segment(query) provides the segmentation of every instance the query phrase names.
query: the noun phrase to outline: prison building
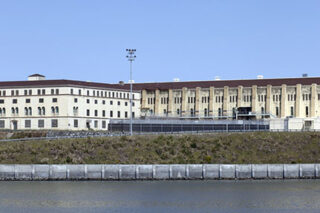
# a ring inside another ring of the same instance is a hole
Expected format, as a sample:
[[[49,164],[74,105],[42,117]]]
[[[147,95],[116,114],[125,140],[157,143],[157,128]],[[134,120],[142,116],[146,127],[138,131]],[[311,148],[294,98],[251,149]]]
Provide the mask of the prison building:
[[[250,119],[273,118],[285,118],[289,117],[304,118],[320,117],[320,77],[304,77],[302,78],[255,79],[249,80],[226,80],[204,81],[173,82],[147,83],[138,83],[134,84],[133,89],[141,91],[141,116],[170,117],[219,119]]]
[[[68,80],[46,80],[44,75],[35,74],[28,77],[28,81],[16,81],[0,82],[0,129],[11,129],[15,130],[26,129],[79,130],[86,130],[90,129],[99,130],[107,130],[109,119],[130,119],[130,92],[123,84],[110,84]],[[133,91],[133,106],[132,117],[140,117],[140,91]]]

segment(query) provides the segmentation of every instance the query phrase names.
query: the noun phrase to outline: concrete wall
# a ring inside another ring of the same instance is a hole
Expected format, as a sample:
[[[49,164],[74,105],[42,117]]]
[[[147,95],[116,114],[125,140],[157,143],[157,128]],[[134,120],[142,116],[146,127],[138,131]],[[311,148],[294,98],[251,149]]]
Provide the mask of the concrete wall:
[[[182,180],[203,179],[207,180],[214,179],[293,179],[316,178],[320,178],[320,164],[233,164],[197,164],[187,165],[183,164],[171,165],[103,165],[98,165],[0,165],[0,180]]]

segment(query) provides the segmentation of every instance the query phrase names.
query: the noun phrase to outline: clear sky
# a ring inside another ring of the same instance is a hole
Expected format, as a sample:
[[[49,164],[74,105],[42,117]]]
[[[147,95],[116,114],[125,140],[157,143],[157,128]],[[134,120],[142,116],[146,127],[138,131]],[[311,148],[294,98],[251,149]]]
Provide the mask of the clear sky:
[[[139,82],[170,81],[175,78],[182,80],[210,80],[218,76],[222,79],[243,79],[254,78],[261,73],[265,78],[288,77],[300,77],[302,73],[307,73],[311,76],[320,76],[320,0],[189,0],[78,0],[0,0],[0,65],[1,81],[14,80],[25,80],[28,74],[38,73],[46,75],[50,79],[71,79],[114,83],[120,80],[129,81],[129,64],[125,57],[125,48],[137,48],[137,58],[133,65],[134,81]]]

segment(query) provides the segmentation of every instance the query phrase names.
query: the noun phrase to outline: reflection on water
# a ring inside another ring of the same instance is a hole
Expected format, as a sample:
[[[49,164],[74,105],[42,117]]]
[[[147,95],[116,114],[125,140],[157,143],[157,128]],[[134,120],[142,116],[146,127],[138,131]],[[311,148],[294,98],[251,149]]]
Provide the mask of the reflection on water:
[[[86,212],[198,212],[302,212],[320,212],[320,180],[263,181],[154,181],[132,182],[0,182],[0,212],[75,212],[79,213]]]

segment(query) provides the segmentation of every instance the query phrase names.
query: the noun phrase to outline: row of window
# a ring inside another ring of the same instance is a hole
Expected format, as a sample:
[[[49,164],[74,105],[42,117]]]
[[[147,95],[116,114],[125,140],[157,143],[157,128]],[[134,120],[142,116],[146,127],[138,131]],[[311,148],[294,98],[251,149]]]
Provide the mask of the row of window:
[[[86,102],[88,104],[90,104],[90,99],[87,99]],[[106,103],[106,101],[104,100],[102,100],[102,104],[105,105]],[[117,101],[117,105],[120,106],[121,104],[121,102],[119,101]],[[98,104],[98,100],[94,100],[94,104]],[[110,100],[110,105],[113,105],[113,100]],[[75,104],[76,103],[78,102],[76,97],[74,100]],[[128,102],[124,102],[125,106],[128,106]],[[132,106],[135,106],[135,102],[132,102]]]
[[[34,120],[25,120],[24,123],[24,127],[27,128],[31,128],[32,124],[32,121]],[[58,126],[58,120],[56,119],[52,119],[51,122],[51,127],[53,128],[57,128]],[[43,119],[41,119],[37,121],[38,123],[38,128],[43,128],[45,127],[45,123]],[[0,127],[1,129],[5,128],[5,120],[0,120]],[[18,128],[16,127],[18,126],[14,127],[14,128]],[[17,123],[14,124],[17,125]]]
[[[12,104],[18,104],[18,99],[12,99]],[[56,98],[52,98],[52,103],[57,103],[58,101],[58,99]],[[31,104],[31,99],[25,99],[25,103],[29,104],[30,102]],[[44,99],[43,98],[39,98],[39,103],[44,103]],[[5,100],[4,99],[0,99],[0,104],[4,104],[5,102]]]
[[[91,111],[92,110],[88,109],[86,111],[86,116],[91,116]],[[114,113],[113,110],[110,110],[109,115],[109,117],[112,117],[110,118],[114,117]],[[99,114],[98,110],[94,110],[93,113],[94,111],[94,116],[97,117],[99,116]],[[106,110],[102,110],[102,117],[106,117]],[[120,118],[121,118],[121,111],[117,111],[117,117]],[[124,117],[127,118],[128,118],[128,113],[126,110],[124,113]],[[132,115],[133,119],[135,117],[135,113],[133,112],[132,111]],[[74,112],[78,110],[77,108],[74,108]]]
[[[33,112],[32,111],[32,107],[25,107],[24,110],[24,115],[27,116],[32,116]],[[52,106],[51,109],[51,114],[54,115],[58,115],[59,113],[59,107],[57,106]],[[11,109],[11,113],[14,117],[15,116],[19,115],[19,108],[17,107],[12,107]],[[38,115],[46,115],[46,111],[45,107],[38,107]],[[0,108],[0,116],[5,116],[6,114],[6,108]]]
[[[108,91],[110,92],[105,91],[91,90],[87,90],[87,96],[92,96],[101,97],[118,98],[129,99],[130,95],[130,93],[120,92],[114,92]],[[34,94],[37,95],[44,95],[48,94],[54,95],[59,95],[59,89],[49,89],[49,93],[47,91],[47,89],[37,89],[36,92],[31,89],[27,90],[23,90],[23,95],[25,96],[30,95],[30,96]],[[11,96],[19,96],[20,94],[20,90],[11,90]],[[0,96],[7,96],[7,91],[5,90],[0,90]],[[70,89],[70,94],[75,94],[74,89]],[[79,89],[77,94],[80,95],[82,95],[81,89]],[[135,96],[134,93],[132,97],[134,100]]]

